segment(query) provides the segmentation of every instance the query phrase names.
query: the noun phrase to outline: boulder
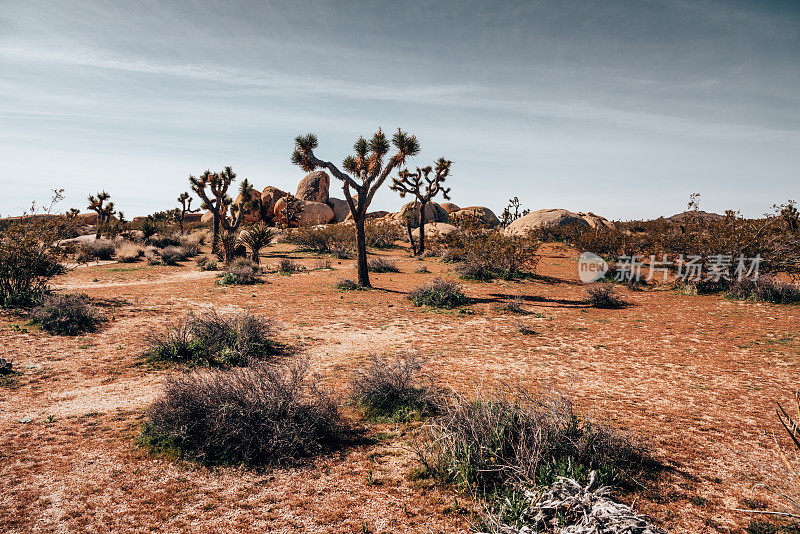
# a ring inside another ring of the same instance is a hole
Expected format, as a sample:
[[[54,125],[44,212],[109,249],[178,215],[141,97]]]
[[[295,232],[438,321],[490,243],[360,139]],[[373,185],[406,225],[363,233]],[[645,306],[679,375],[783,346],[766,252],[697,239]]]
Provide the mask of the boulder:
[[[253,224],[262,220],[262,215],[261,194],[256,189],[252,189],[250,193],[246,198],[240,193],[236,198],[233,203],[234,206],[242,206],[247,203],[253,201],[258,201],[255,209],[253,208],[246,209],[243,215],[242,224]]]
[[[329,191],[330,179],[327,173],[323,171],[317,171],[307,174],[300,182],[297,188],[296,197],[301,200],[322,203],[327,203],[329,199]]]
[[[445,202],[440,204],[441,207],[450,214],[460,210],[461,208],[454,204],[449,202]]]
[[[79,213],[76,217],[80,224],[89,225],[96,225],[98,222],[98,214],[95,212],[88,212],[86,213]]]
[[[488,207],[472,206],[458,210],[450,215],[453,220],[465,220],[463,219],[475,220],[481,224],[488,227],[493,228],[499,225],[500,221],[494,213]]]
[[[327,204],[318,202],[301,201],[301,210],[296,222],[292,222],[292,226],[300,226],[324,224],[330,223],[334,217],[333,209]],[[283,218],[282,211],[285,207],[286,203],[286,199],[282,198],[276,202],[274,207],[275,221],[285,223],[285,218]]]
[[[337,223],[342,222],[347,219],[350,215],[350,209],[348,204],[346,200],[330,197],[327,203],[332,209],[334,213],[334,219],[331,221]]]
[[[411,202],[404,205],[399,212],[393,215],[393,218],[404,225],[407,217],[411,217],[411,228],[418,228],[420,202]],[[431,202],[425,205],[425,222],[436,222],[447,223],[449,220],[449,213],[437,203]]]
[[[610,229],[614,228],[613,224],[604,218],[591,213],[580,213],[573,212],[563,209],[543,209],[532,212],[527,215],[521,217],[509,225],[505,230],[506,235],[523,235],[531,230],[542,227],[567,228],[567,227],[582,228],[590,228],[605,227]]]
[[[425,234],[426,240],[431,237],[444,236],[458,229],[455,226],[447,223],[442,223],[434,222],[425,224]],[[412,235],[416,241],[419,239],[419,228],[417,228],[412,231]]]
[[[184,216],[184,222],[197,222],[201,221],[202,217],[203,215],[205,215],[198,212],[196,213],[186,213]]]
[[[274,218],[274,207],[276,202],[289,194],[277,188],[268,185],[261,193],[262,215],[263,221],[272,222]]]
[[[203,213],[199,221],[203,224],[209,224],[209,225],[213,223],[213,218],[214,218],[213,214],[210,210]]]
[[[365,220],[383,220],[391,218],[391,212],[385,211],[377,211],[373,212],[368,212],[366,215]],[[352,213],[349,213],[345,220],[354,220]]]

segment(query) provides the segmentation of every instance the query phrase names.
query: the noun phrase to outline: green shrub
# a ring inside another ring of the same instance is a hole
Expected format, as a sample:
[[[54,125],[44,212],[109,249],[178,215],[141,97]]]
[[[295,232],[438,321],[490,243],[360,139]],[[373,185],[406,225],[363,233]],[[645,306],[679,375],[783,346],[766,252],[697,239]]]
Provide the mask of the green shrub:
[[[262,281],[257,275],[259,270],[257,266],[250,260],[246,258],[236,258],[227,268],[225,273],[218,283],[221,285],[248,285],[257,283]]]
[[[150,360],[177,363],[204,364],[215,366],[240,366],[266,360],[271,356],[282,354],[288,349],[273,339],[275,332],[271,322],[265,318],[247,313],[219,315],[215,310],[198,315],[191,314],[179,320],[164,331],[149,334],[146,339],[148,347],[144,353]]]
[[[170,377],[161,395],[150,407],[142,443],[152,446],[158,444],[158,449],[175,448],[183,457],[209,465],[242,465],[253,468],[269,465],[290,465],[333,449],[341,444],[346,428],[336,404],[313,382],[306,379],[307,366],[277,367],[260,365],[255,367],[224,370],[208,370]]]
[[[339,258],[344,259],[352,257],[355,252],[355,230],[352,225],[340,224],[305,226],[291,231],[287,236],[287,241],[300,246],[304,250],[322,253],[330,253]]]
[[[62,295],[55,294],[46,296],[43,303],[31,311],[32,318],[41,325],[42,329],[52,334],[67,335],[76,335],[81,333],[95,331],[99,325],[104,319],[91,304],[89,297],[85,295],[66,294]]]
[[[355,372],[351,379],[351,397],[366,413],[369,418],[395,418],[406,419],[416,414],[425,416],[437,413],[442,399],[442,394],[433,384],[433,380],[422,372],[425,361],[417,356],[402,356],[394,358],[382,358],[374,357],[368,366]]]
[[[442,279],[437,277],[430,282],[412,291],[408,294],[407,299],[411,301],[414,306],[428,306],[440,308],[450,309],[464,305],[469,303],[469,300],[464,293],[460,285],[455,282]]]
[[[456,270],[462,278],[483,281],[488,281],[495,278],[512,279],[520,276],[527,272],[534,272],[539,261],[537,253],[540,242],[530,237],[506,236],[499,229],[490,231],[472,227],[447,234],[441,238],[441,243],[446,249],[440,261],[451,263],[459,263]]]
[[[344,291],[363,290],[368,289],[361,286],[354,281],[350,279],[343,279],[336,282],[335,287],[336,289]]]

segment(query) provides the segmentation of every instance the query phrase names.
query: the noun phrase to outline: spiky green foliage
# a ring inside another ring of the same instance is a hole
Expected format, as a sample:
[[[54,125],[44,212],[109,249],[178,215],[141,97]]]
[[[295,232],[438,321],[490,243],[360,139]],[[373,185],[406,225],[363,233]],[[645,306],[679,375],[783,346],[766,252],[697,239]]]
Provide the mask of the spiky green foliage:
[[[261,249],[269,245],[274,236],[273,230],[267,226],[264,222],[260,222],[244,230],[240,233],[238,238],[240,243],[244,245],[251,251],[251,261],[259,266],[260,260],[259,254]]]
[[[375,194],[392,171],[404,163],[406,159],[419,153],[420,147],[417,138],[399,129],[392,138],[391,144],[380,128],[368,141],[362,136],[354,144],[354,154],[345,158],[342,164],[344,172],[331,162],[319,159],[314,152],[318,145],[317,137],[312,134],[297,137],[291,159],[294,164],[309,172],[319,168],[327,169],[336,178],[342,181],[344,194],[356,224],[356,229],[358,260],[358,276],[359,284],[365,287],[370,287],[366,253],[366,244],[364,226],[368,208]],[[396,149],[395,153],[384,162],[392,144]]]

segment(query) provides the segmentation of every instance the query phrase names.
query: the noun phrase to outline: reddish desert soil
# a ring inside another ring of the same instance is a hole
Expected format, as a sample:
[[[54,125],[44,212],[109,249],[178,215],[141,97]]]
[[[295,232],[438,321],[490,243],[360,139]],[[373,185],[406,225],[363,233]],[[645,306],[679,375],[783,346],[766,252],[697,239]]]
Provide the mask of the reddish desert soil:
[[[464,282],[473,315],[414,308],[404,297],[408,291],[437,276],[453,277],[450,267],[434,259],[414,260],[402,248],[378,253],[396,259],[401,274],[372,274],[374,291],[341,292],[332,288],[337,279],[354,276],[352,261],[331,260],[334,270],[312,270],[321,259],[283,245],[271,247],[261,260],[272,267],[281,256],[291,256],[311,270],[289,276],[266,274],[264,285],[232,287],[215,286],[216,272],[200,272],[192,261],[176,267],[113,263],[77,268],[55,280],[55,289],[79,292],[104,300],[109,322],[96,333],[72,337],[50,336],[10,312],[0,316],[0,352],[23,373],[0,384],[0,532],[108,532],[112,531],[277,532],[466,532],[478,506],[464,495],[407,477],[415,462],[407,447],[415,425],[370,425],[365,431],[372,441],[300,466],[257,473],[234,468],[211,469],[151,456],[135,445],[145,411],[171,370],[142,363],[143,337],[185,313],[213,307],[220,311],[248,310],[274,319],[284,340],[298,346],[328,387],[344,395],[352,370],[368,361],[369,355],[418,351],[446,385],[467,394],[507,381],[533,387],[545,383],[570,392],[581,411],[644,439],[668,469],[656,482],[625,498],[671,532],[742,532],[752,517],[733,508],[781,508],[763,485],[781,486],[785,478],[771,433],[788,448],[774,413],[775,400],[788,405],[800,376],[800,307],[730,301],[718,296],[690,296],[671,291],[621,291],[633,305],[619,310],[596,310],[581,303],[586,288],[577,281],[575,254],[551,250],[538,267],[539,280]],[[529,316],[501,312],[496,305],[520,295]],[[518,332],[520,322],[537,331],[533,336]],[[431,273],[415,273],[424,264]],[[350,413],[355,425],[365,425]]]

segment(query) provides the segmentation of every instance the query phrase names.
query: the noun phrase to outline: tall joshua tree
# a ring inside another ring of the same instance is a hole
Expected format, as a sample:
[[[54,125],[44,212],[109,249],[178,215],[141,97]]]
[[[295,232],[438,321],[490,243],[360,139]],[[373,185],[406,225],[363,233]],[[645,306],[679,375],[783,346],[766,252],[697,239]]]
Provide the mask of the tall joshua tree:
[[[180,204],[180,207],[176,209],[175,215],[178,220],[181,234],[182,236],[184,233],[184,227],[185,215],[188,213],[196,213],[200,211],[200,208],[191,209],[192,198],[188,192],[183,192],[176,198]]]
[[[110,199],[110,194],[103,190],[96,195],[91,195],[88,197],[89,203],[88,209],[96,212],[98,216],[98,221],[96,235],[96,239],[100,239],[102,230],[108,223],[115,212],[114,203],[112,202],[104,203]]]
[[[213,228],[212,251],[216,252],[219,240],[220,221],[225,215],[232,200],[226,192],[237,176],[228,165],[219,173],[213,173],[208,169],[200,177],[189,176],[192,189],[202,201],[202,208],[211,211],[213,218]]]
[[[343,192],[355,222],[358,259],[358,284],[363,287],[371,287],[367,263],[365,228],[367,210],[376,192],[394,169],[403,164],[408,157],[418,154],[420,147],[417,138],[399,129],[394,135],[391,142],[397,150],[384,165],[384,160],[391,148],[390,143],[380,128],[369,141],[362,136],[354,144],[354,154],[345,158],[342,164],[345,173],[332,163],[317,158],[314,152],[318,145],[317,137],[312,133],[295,138],[295,147],[291,161],[308,173],[318,168],[324,168],[343,183]]]
[[[452,162],[442,157],[435,162],[435,172],[433,167],[429,166],[422,168],[417,167],[416,173],[410,172],[406,169],[399,171],[398,178],[394,178],[390,188],[399,193],[402,199],[408,194],[412,194],[419,205],[419,216],[418,220],[419,234],[419,244],[416,248],[410,231],[409,236],[411,242],[412,250],[415,255],[425,253],[425,209],[428,203],[441,192],[444,199],[450,200],[449,194],[450,190],[442,185],[449,174]],[[410,219],[406,221],[407,227],[410,230]]]

